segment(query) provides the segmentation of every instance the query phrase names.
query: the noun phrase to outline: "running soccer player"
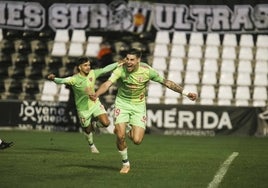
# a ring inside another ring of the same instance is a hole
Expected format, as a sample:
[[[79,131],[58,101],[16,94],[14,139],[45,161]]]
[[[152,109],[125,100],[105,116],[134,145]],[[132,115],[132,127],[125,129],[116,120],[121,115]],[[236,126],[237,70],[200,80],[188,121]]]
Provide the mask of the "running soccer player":
[[[134,144],[140,145],[144,137],[147,116],[146,115],[146,99],[145,99],[147,83],[151,80],[157,82],[174,91],[178,93],[182,94],[186,96],[191,100],[197,100],[197,94],[190,92],[184,90],[182,86],[178,85],[172,81],[165,79],[158,74],[156,70],[155,70],[147,64],[140,62],[142,53],[136,49],[132,49],[127,52],[124,65],[114,70],[108,80],[101,85],[94,95],[90,96],[92,100],[97,100],[98,97],[106,92],[113,83],[117,82],[118,92],[116,96],[115,105],[115,109],[114,113],[115,117],[115,128],[114,132],[116,135],[116,144],[122,159],[122,167],[119,173],[128,173],[130,169],[130,163],[128,159],[127,143],[125,139],[126,137],[126,131],[129,125],[131,128],[127,134]]]
[[[49,74],[46,79],[53,81],[57,84],[65,84],[70,85],[73,90],[74,94],[75,103],[81,126],[82,127],[92,153],[99,153],[99,152],[95,145],[93,141],[93,134],[94,128],[101,127],[108,127],[110,123],[106,110],[98,98],[93,102],[89,97],[90,95],[95,93],[95,83],[97,78],[113,70],[124,62],[110,64],[103,68],[95,69],[91,69],[91,62],[89,58],[85,57],[80,57],[76,64],[78,73],[72,76],[64,78],[58,78],[53,74]],[[97,117],[98,121],[91,125],[91,121],[92,117]]]

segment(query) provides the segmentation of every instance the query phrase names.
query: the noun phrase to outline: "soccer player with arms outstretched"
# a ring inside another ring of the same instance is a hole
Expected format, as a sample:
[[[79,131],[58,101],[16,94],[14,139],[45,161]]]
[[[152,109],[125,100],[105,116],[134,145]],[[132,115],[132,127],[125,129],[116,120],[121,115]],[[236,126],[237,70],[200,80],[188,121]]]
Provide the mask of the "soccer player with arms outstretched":
[[[98,127],[108,127],[110,123],[106,110],[98,98],[93,102],[88,96],[95,92],[95,83],[97,78],[113,70],[119,66],[121,66],[122,62],[118,63],[114,63],[106,66],[107,67],[96,69],[91,69],[91,62],[89,58],[85,57],[81,57],[76,63],[78,73],[72,76],[64,78],[58,78],[53,74],[49,74],[46,79],[53,81],[57,84],[65,84],[70,85],[73,90],[76,107],[80,122],[92,153],[100,153],[94,144],[93,140],[93,136],[94,126],[90,124],[92,117],[96,117],[99,119],[95,125]]]
[[[116,140],[117,147],[122,158],[122,167],[119,173],[128,173],[130,169],[130,163],[128,159],[128,155],[126,139],[126,132],[128,125],[131,126],[131,130],[127,134],[134,144],[141,144],[144,137],[147,117],[146,114],[146,89],[147,83],[151,80],[157,82],[174,91],[178,93],[182,94],[186,96],[193,101],[197,99],[197,94],[195,93],[184,91],[182,86],[178,85],[172,81],[164,78],[159,75],[152,67],[145,63],[140,62],[142,53],[136,49],[132,49],[127,52],[124,65],[115,69],[109,79],[101,85],[94,95],[90,95],[92,100],[97,100],[98,97],[106,92],[112,84],[117,82],[118,92],[116,96],[115,105],[115,128],[114,132],[116,135],[117,142]]]

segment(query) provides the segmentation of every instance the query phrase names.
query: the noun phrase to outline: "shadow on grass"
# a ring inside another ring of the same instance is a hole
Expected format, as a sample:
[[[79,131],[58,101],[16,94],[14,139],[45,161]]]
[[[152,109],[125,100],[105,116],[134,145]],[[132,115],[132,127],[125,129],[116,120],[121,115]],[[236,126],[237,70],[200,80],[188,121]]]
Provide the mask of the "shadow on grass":
[[[103,170],[118,171],[119,169],[119,168],[111,166],[101,165],[91,165],[93,164],[88,165],[74,164],[69,164],[67,165],[58,165],[58,167],[76,167],[90,169],[98,170],[102,171]]]
[[[74,151],[64,149],[56,148],[32,148],[30,149],[35,150],[39,151],[37,150],[42,151],[57,152],[72,152]]]

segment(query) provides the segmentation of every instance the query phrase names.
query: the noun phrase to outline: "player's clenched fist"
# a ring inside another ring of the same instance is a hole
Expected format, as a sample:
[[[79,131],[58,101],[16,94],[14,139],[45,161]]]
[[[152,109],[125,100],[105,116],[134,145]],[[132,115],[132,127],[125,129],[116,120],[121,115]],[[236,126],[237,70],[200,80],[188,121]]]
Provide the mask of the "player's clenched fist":
[[[195,101],[197,99],[197,95],[198,94],[194,93],[189,92],[187,96],[190,100]]]
[[[47,79],[53,81],[55,79],[55,75],[53,74],[49,74],[47,77]]]

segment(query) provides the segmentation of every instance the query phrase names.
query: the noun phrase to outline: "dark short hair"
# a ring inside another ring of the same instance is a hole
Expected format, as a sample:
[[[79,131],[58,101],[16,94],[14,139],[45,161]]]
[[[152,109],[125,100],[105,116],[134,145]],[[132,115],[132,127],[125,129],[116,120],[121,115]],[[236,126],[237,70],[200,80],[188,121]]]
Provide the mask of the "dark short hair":
[[[138,58],[141,58],[142,54],[143,53],[139,50],[135,48],[133,48],[129,50],[125,53],[127,54],[134,55]]]
[[[80,57],[77,62],[76,65],[79,66],[81,64],[88,62],[88,61],[91,62],[90,58],[86,57]]]

